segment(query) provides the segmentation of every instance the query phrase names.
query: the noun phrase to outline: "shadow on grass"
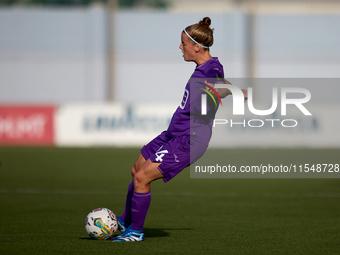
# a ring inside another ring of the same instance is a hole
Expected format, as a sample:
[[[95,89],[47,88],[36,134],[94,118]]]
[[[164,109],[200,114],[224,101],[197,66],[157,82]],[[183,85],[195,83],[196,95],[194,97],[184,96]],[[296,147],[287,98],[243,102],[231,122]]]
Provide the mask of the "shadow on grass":
[[[99,241],[94,239],[93,239],[90,237],[81,237],[78,239],[82,240],[95,241]]]
[[[167,237],[171,235],[170,234],[168,231],[172,231],[172,230],[176,231],[187,230],[185,231],[190,231],[193,229],[189,228],[170,228],[162,229],[148,228],[144,228],[144,230],[143,230],[146,237],[151,238],[163,237]]]
[[[187,228],[172,228],[162,229],[148,228],[144,228],[144,233],[147,238],[167,237],[170,236],[170,233],[166,231],[169,230],[173,230],[178,231],[185,230],[190,231],[193,229]],[[96,241],[96,240],[89,237],[82,237],[78,239],[85,240]],[[120,232],[118,231],[117,231],[118,233]],[[117,235],[118,234],[114,235],[117,236]]]

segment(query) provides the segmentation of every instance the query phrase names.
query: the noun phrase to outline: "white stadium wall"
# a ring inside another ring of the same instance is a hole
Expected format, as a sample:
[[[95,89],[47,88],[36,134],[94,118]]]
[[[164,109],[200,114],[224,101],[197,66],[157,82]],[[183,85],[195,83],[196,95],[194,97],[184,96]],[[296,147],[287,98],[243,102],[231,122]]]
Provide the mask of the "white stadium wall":
[[[171,117],[176,108],[176,105],[166,104],[138,104],[134,105],[118,104],[66,104],[59,107],[56,116],[56,144],[60,146],[140,146],[145,144],[167,128],[170,122]]]

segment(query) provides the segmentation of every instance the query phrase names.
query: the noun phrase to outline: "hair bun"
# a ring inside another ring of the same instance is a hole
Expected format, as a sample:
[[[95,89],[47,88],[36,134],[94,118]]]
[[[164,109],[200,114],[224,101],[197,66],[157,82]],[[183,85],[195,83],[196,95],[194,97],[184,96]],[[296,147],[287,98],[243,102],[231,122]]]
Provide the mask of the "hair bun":
[[[197,23],[196,23],[185,28],[185,31],[190,34],[194,43],[198,44],[202,44],[200,45],[203,46],[209,47],[213,45],[213,40],[214,42],[213,35],[213,30],[214,29],[210,28],[211,23],[211,19],[208,17],[204,17],[202,20]]]
[[[199,24],[205,26],[209,27],[211,24],[211,19],[208,17],[204,17],[203,20],[200,21]]]

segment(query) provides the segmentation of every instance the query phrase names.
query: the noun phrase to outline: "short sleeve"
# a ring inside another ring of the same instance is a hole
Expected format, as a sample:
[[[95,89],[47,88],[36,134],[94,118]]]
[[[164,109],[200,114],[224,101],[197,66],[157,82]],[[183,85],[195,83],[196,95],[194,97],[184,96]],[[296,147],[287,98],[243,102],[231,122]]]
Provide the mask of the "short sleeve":
[[[221,69],[218,67],[214,67],[209,70],[208,71],[206,75],[209,78],[214,78],[219,77],[223,78],[224,77],[223,74],[223,70],[219,70]]]

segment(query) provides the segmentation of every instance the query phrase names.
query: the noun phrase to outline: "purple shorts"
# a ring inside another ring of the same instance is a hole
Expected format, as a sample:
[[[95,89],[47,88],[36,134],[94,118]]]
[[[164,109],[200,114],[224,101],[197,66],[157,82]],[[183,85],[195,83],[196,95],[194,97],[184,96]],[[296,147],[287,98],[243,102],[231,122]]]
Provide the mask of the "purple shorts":
[[[178,174],[185,168],[200,158],[205,152],[208,146],[194,139],[190,135],[185,135],[176,137],[172,137],[167,135],[166,130],[141,149],[141,153],[146,160],[149,159],[153,162],[162,163],[157,167],[164,176],[163,181],[166,182],[170,180]]]

